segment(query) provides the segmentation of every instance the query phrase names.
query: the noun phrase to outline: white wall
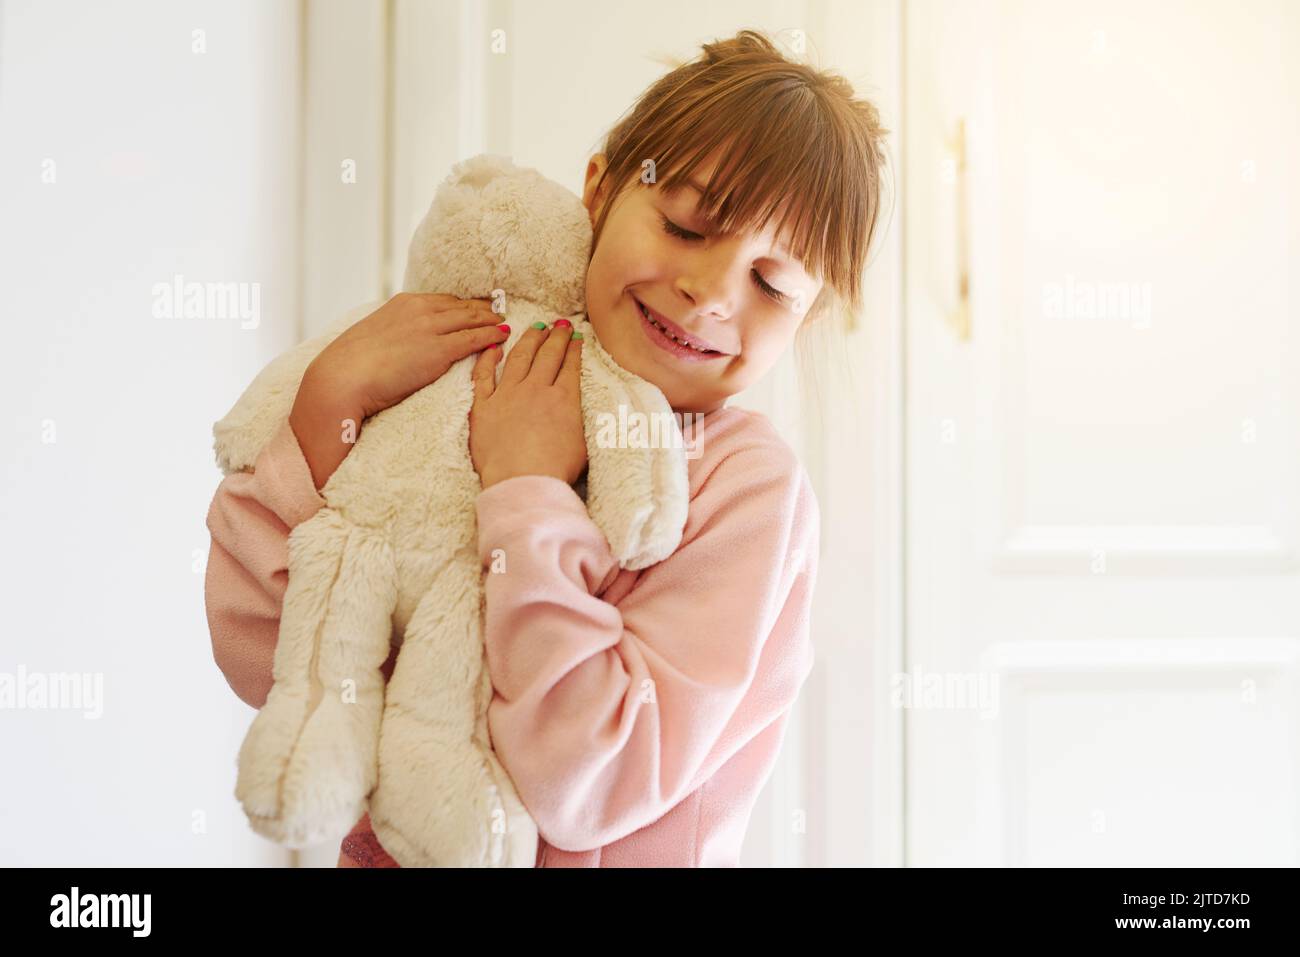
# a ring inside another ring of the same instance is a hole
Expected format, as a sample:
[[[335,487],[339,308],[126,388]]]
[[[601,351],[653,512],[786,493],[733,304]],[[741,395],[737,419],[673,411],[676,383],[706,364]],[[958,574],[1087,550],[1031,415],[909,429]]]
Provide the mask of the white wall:
[[[202,598],[206,507],[220,477],[212,458],[210,427],[264,362],[298,338],[298,4],[290,2],[159,3],[5,2],[0,8],[0,282],[0,382],[5,428],[0,454],[0,577],[4,590],[0,672],[85,673],[102,676],[102,716],[96,720],[72,710],[0,710],[0,744],[8,770],[0,796],[0,865],[100,865],[284,863],[289,855],[251,834],[233,795],[236,751],[254,712],[236,698],[213,663]],[[153,287],[180,274],[188,281],[260,284],[260,318],[155,318]],[[194,52],[195,30],[204,31],[207,52]]]

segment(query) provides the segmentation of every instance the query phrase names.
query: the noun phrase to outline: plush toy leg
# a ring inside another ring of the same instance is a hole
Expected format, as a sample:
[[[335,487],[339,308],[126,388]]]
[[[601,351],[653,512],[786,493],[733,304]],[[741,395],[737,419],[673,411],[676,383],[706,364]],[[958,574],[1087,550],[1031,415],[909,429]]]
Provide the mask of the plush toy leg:
[[[492,691],[483,650],[481,571],[472,545],[464,548],[441,570],[411,618],[388,688],[381,731],[378,783],[370,801],[371,824],[381,844],[404,867],[534,866],[538,832],[514,792],[513,786],[489,749],[485,716]]]
[[[396,572],[391,550],[381,536],[348,524],[328,506],[290,532],[288,578],[273,666],[275,684],[241,746],[236,793],[255,831],[285,846],[302,847],[340,838],[361,818],[376,778],[378,738],[385,684],[381,669],[390,651],[392,609],[396,602]]]

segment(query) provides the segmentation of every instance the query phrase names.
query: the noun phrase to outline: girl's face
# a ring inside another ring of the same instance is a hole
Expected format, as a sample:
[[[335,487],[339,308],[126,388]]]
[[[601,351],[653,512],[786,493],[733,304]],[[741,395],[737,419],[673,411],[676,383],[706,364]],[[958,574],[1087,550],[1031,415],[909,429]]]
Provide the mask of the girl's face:
[[[709,233],[707,223],[695,210],[701,191],[686,185],[671,193],[637,180],[619,195],[609,213],[591,259],[586,278],[587,315],[602,346],[620,366],[660,388],[676,413],[710,412],[722,407],[729,397],[747,388],[769,370],[788,346],[822,286],[783,246],[789,236],[776,237],[771,218],[762,233]],[[583,200],[593,224],[612,185],[607,182],[597,198],[594,188],[607,162],[603,154],[594,155],[588,165]],[[701,188],[709,180],[716,156],[698,166],[691,179]],[[666,326],[673,334],[708,352],[672,343],[653,323]]]

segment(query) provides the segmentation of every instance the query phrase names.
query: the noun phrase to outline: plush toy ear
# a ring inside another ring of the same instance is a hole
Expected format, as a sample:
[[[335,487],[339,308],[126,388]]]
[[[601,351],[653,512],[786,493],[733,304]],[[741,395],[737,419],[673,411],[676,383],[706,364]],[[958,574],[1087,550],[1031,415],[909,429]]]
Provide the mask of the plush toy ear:
[[[224,474],[252,467],[257,457],[290,413],[306,368],[329,343],[349,327],[367,316],[384,303],[380,300],[356,307],[337,320],[323,333],[301,343],[270,361],[256,376],[228,413],[213,425],[214,449],[217,464]]]
[[[584,310],[585,277],[592,237],[590,220],[578,196],[533,169],[517,167],[504,156],[481,154],[457,164],[438,189],[430,207],[415,232],[409,248],[403,288],[407,292],[444,292],[463,298],[491,297],[500,289],[508,299],[513,297],[545,304],[559,315],[571,315]]]

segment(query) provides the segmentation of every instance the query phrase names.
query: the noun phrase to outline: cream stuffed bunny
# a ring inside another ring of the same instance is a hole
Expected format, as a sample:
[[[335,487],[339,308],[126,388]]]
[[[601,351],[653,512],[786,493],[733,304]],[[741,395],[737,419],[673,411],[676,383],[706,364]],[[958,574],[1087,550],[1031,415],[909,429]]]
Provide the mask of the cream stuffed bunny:
[[[368,809],[378,840],[402,866],[534,866],[538,832],[488,740],[487,709],[493,695],[483,645],[483,574],[477,552],[475,500],[482,487],[468,455],[468,414],[473,397],[470,356],[459,361],[441,378],[364,422],[355,446],[320,491],[327,505],[289,533],[288,579],[273,666],[274,685],[240,749],[236,794],[256,832],[295,848],[342,837]],[[502,300],[512,329],[507,351],[532,322],[566,315],[583,334],[582,407],[589,458],[586,480],[575,487],[623,568],[640,569],[666,558],[679,543],[688,505],[686,450],[676,441],[657,448],[612,447],[596,438],[621,412],[678,424],[661,391],[618,366],[596,340],[584,313],[585,277],[592,235],[586,209],[567,189],[502,157],[484,155],[459,163],[441,186],[411,242],[403,290]],[[289,413],[305,368],[330,341],[380,304],[375,302],[351,311],[325,333],[272,360],[214,429],[216,457],[223,472],[249,468]],[[387,686],[380,669],[395,645],[401,649]]]

